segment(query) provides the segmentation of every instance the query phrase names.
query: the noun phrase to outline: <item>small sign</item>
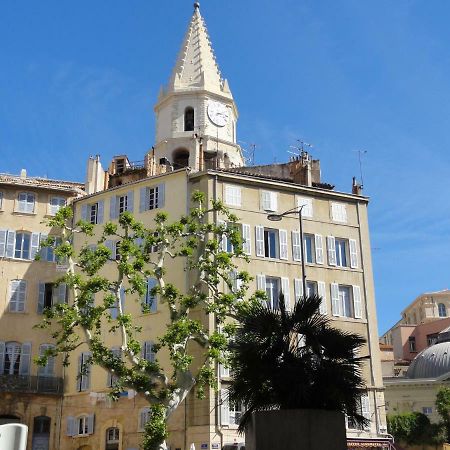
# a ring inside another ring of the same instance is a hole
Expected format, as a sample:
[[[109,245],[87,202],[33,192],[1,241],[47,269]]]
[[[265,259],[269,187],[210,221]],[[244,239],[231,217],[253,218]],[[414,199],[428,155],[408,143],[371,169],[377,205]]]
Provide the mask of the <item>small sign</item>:
[[[208,449],[208,443],[202,443],[201,445],[201,449]]]
[[[56,267],[56,271],[59,272],[66,272],[68,269],[68,265],[57,264]]]
[[[212,443],[212,449],[219,449],[220,444],[216,443]]]

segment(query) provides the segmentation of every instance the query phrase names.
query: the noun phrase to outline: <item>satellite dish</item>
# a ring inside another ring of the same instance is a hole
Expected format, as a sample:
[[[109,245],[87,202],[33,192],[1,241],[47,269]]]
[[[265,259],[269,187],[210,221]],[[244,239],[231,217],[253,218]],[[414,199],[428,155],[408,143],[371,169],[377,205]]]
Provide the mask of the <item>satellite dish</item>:
[[[26,425],[15,423],[9,423],[11,424],[0,425],[0,450],[26,450],[28,429]]]

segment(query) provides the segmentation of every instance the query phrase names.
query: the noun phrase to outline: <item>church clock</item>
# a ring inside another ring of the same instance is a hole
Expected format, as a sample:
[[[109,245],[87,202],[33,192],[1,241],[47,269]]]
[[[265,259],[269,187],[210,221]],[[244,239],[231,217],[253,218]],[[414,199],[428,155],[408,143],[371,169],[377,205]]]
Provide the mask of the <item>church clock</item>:
[[[210,100],[208,103],[207,110],[208,116],[212,123],[219,127],[223,127],[228,123],[229,117],[229,112],[227,107],[222,103],[216,101]]]

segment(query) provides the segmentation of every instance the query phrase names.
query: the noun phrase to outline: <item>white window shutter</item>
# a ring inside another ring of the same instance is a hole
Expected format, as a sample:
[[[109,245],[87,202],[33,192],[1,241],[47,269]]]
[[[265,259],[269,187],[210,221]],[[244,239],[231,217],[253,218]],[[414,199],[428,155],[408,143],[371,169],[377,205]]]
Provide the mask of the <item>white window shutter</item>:
[[[139,212],[141,213],[147,210],[148,210],[148,188],[146,187],[144,187],[140,189],[140,197]]]
[[[94,432],[94,424],[95,418],[94,414],[89,414],[87,418],[87,434],[93,434]]]
[[[220,239],[220,243],[219,247],[222,252],[227,252],[228,244],[228,236],[224,233],[219,237]],[[226,227],[226,222],[222,220],[218,220],[218,226],[227,228]]]
[[[315,243],[316,259],[316,263],[319,264],[323,264],[324,262],[323,246],[323,242],[322,235],[316,234],[315,235]]]
[[[141,351],[141,357],[146,360],[150,362],[154,362],[155,358],[155,355],[153,351],[153,342],[151,341],[145,341],[143,344]]]
[[[33,232],[31,238],[31,244],[30,259],[33,261],[39,249],[39,243],[40,233]]]
[[[14,254],[15,242],[16,232],[12,230],[8,230],[7,236],[6,249],[6,256],[10,258],[14,258]]]
[[[5,256],[6,254],[6,246],[7,234],[7,230],[0,230],[0,258]]]
[[[287,260],[288,258],[288,244],[287,239],[288,241],[287,235],[287,231],[285,230],[280,229],[279,232],[279,243],[280,259]]]
[[[38,375],[46,377],[47,376],[53,376],[54,372],[55,357],[48,357],[46,366],[42,367],[43,366],[39,366],[38,371]],[[51,349],[49,348],[54,348],[54,346],[50,344],[41,344],[39,350],[39,355],[42,356],[45,354],[46,350]]]
[[[285,301],[286,309],[289,310],[291,309],[290,294],[289,282],[289,278],[283,277],[281,279],[282,294],[283,293]]]
[[[264,211],[271,211],[271,193],[268,191],[261,191],[261,209]]]
[[[127,211],[129,211],[131,213],[135,212],[134,211],[134,191],[132,190],[127,193]]]
[[[350,267],[353,268],[358,268],[358,264],[357,245],[356,240],[350,238],[349,242],[350,262]]]
[[[69,436],[73,436],[77,434],[76,429],[76,422],[75,417],[71,416],[68,416],[67,419],[66,435]]]
[[[104,215],[104,202],[103,200],[99,200],[97,204],[98,205],[97,214],[97,224],[101,224],[103,223]]]
[[[119,294],[120,298],[120,304],[122,312],[123,315],[125,312],[125,298],[126,300],[125,288],[121,286]]]
[[[223,378],[229,378],[230,376],[230,368],[225,366],[224,364],[220,364],[219,367],[220,376]]]
[[[256,250],[256,256],[263,257],[264,257],[265,253],[264,242],[264,227],[261,225],[257,225],[256,227],[255,225],[255,230]]]
[[[110,199],[110,219],[113,220],[117,218],[117,199],[116,195],[112,195]]]
[[[38,293],[38,299],[37,312],[38,314],[42,314],[44,309],[45,295],[45,283],[39,282]]]
[[[356,318],[362,318],[362,303],[360,286],[354,286],[356,285],[352,286],[353,292],[353,296],[354,316]]]
[[[56,303],[66,303],[67,301],[67,287],[66,283],[60,283],[57,288],[56,299],[55,298]]]
[[[295,278],[294,281],[294,286],[295,302],[298,302],[303,296],[303,286],[302,279]]]
[[[278,208],[277,199],[277,193],[275,192],[270,192],[270,210],[276,212]]]
[[[331,283],[331,290],[332,310],[333,316],[339,316],[341,315],[341,311],[339,293],[339,285],[336,283]]]
[[[360,399],[361,401],[361,415],[365,418],[370,421],[371,417],[370,410],[370,403],[368,394],[363,394]],[[369,425],[368,424],[367,428],[371,426]]]
[[[251,255],[251,228],[249,224],[242,224],[242,230],[243,248],[243,252],[247,255]]]
[[[230,424],[229,403],[228,394],[228,390],[224,389],[220,389],[220,405],[221,421],[221,425],[228,425]]]
[[[22,375],[30,375],[30,371],[31,351],[31,343],[29,342],[27,343],[23,343],[22,345],[20,357],[20,361],[19,374]]]
[[[292,252],[293,260],[296,261],[301,261],[301,251],[300,232],[298,231],[292,231],[292,237],[291,235],[292,241]]]
[[[257,284],[257,290],[264,291],[265,293],[266,287],[266,279],[265,275],[261,274],[257,274],[256,278]]]
[[[53,258],[53,253],[52,248],[50,252],[51,259],[49,260],[49,247],[40,247],[39,252],[42,261],[50,261],[51,262]],[[42,234],[41,232],[40,239],[40,245],[48,239],[48,235],[46,234]]]
[[[87,204],[83,204],[81,207],[81,218],[83,221],[87,221],[88,219],[88,206]]]
[[[5,351],[5,343],[4,341],[0,341],[0,374],[3,374],[4,367]]]
[[[165,184],[163,183],[159,185],[158,186],[158,208],[164,208],[165,204]]]
[[[301,197],[297,197],[297,207],[299,208],[303,206],[302,211],[302,217],[306,217],[311,218],[313,217],[313,210],[312,199],[308,198]]]
[[[327,314],[327,308],[326,289],[325,282],[321,281],[317,281],[318,292],[318,296],[322,298],[321,303],[319,309],[319,313],[323,314]]]
[[[327,236],[327,242],[328,258],[328,262],[330,266],[336,266],[336,256],[335,237],[333,236]]]

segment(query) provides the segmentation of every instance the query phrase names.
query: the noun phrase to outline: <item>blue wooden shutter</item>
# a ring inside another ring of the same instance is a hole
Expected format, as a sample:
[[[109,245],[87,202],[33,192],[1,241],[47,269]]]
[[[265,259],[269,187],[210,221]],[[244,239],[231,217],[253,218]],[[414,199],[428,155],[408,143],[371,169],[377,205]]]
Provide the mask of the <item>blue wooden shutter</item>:
[[[33,232],[31,238],[31,246],[30,259],[33,260],[35,259],[36,255],[39,250],[39,245],[40,233]]]
[[[164,208],[165,204],[165,184],[163,183],[158,185],[158,203],[157,207],[160,208]]]
[[[76,421],[74,417],[72,416],[68,416],[67,418],[66,435],[69,436],[73,436],[77,434],[76,431]]]
[[[30,373],[31,350],[31,343],[27,342],[29,343],[23,343],[22,345],[20,359],[19,374],[22,375],[29,375]]]
[[[3,374],[4,367],[5,349],[5,342],[1,341],[0,342],[0,374]]]
[[[38,299],[37,312],[38,314],[42,314],[44,309],[45,295],[45,283],[39,282]]]
[[[151,277],[147,279],[147,290],[146,294],[145,303],[150,309],[150,312],[156,312],[157,310],[157,297],[156,295],[152,295],[151,291],[157,284],[157,279]]]
[[[0,257],[4,257],[6,253],[6,246],[7,234],[7,230],[0,230]]]
[[[127,210],[132,213],[134,212],[134,190],[133,192],[132,190],[127,193]]]
[[[141,213],[147,210],[148,208],[148,191],[147,187],[144,187],[140,189],[140,199],[139,212],[141,212]]]
[[[89,414],[87,418],[87,434],[93,434],[94,432],[94,422],[95,418],[94,414]]]
[[[8,230],[6,248],[6,256],[10,258],[14,258],[14,254],[15,242],[16,232],[12,230]]]
[[[97,224],[101,224],[103,223],[104,213],[104,202],[103,200],[99,200],[97,204],[98,205],[97,212]]]
[[[117,211],[116,206],[117,202],[117,198],[114,194],[110,199],[110,219],[113,220],[117,218]]]
[[[87,204],[83,204],[81,207],[81,219],[85,221],[88,221],[88,206]]]

